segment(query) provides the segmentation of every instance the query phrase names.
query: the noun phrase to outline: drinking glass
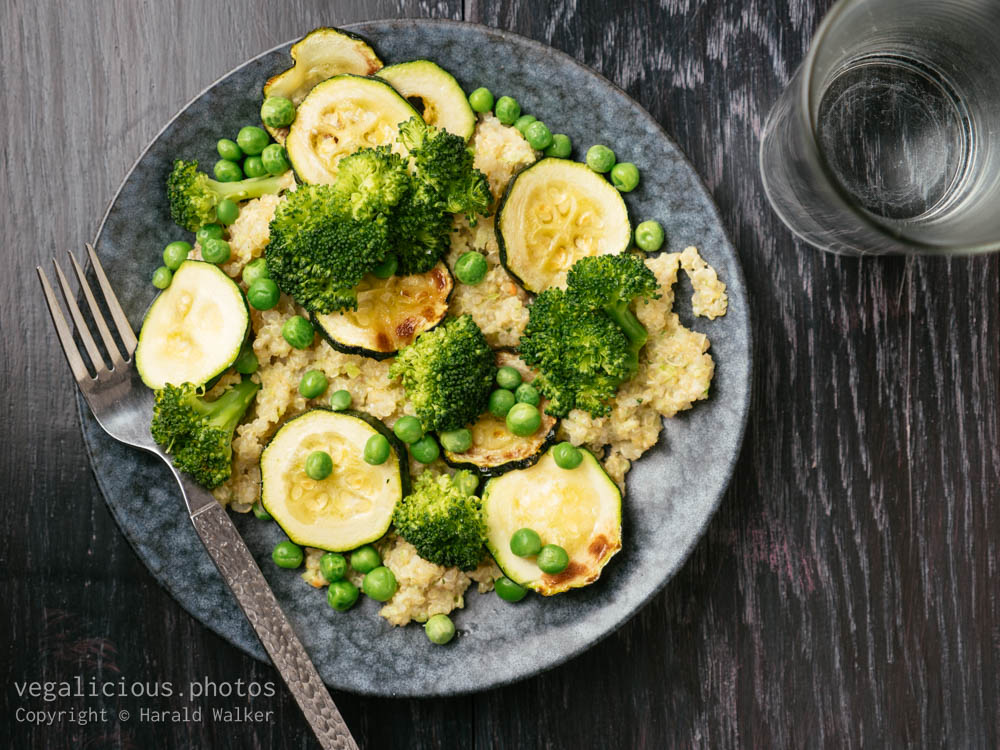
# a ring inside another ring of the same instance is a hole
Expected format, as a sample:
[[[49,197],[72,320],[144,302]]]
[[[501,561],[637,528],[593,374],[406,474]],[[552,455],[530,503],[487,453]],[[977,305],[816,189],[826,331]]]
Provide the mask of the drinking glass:
[[[797,236],[821,249],[844,254],[925,253],[929,254],[974,253],[1000,249],[1000,0],[840,0],[821,23],[807,56],[768,117],[762,136],[760,159],[764,188],[775,211]]]

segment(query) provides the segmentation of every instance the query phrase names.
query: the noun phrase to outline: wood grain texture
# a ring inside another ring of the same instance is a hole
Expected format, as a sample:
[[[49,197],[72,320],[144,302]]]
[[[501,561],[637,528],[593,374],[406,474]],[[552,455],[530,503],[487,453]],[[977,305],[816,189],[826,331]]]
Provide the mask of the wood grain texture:
[[[88,239],[122,175],[163,122],[197,91],[248,57],[317,25],[399,15],[462,17],[539,38],[594,67],[642,103],[679,143],[710,187],[741,255],[752,295],[757,367],[751,420],[736,477],[721,510],[681,574],[624,629],[560,669],[508,688],[454,700],[403,701],[334,695],[357,738],[365,747],[588,748],[739,747],[996,747],[1000,742],[1000,605],[998,601],[1000,463],[998,258],[849,260],[824,255],[795,243],[767,206],[755,165],[765,115],[800,59],[830,0],[684,0],[605,2],[288,2],[60,4],[3,0],[0,13],[0,69],[8,105],[0,110],[2,234],[7,271],[0,280],[0,392],[6,416],[0,465],[6,522],[0,531],[0,677],[6,686],[4,716],[25,704],[11,688],[15,680],[86,679],[161,682],[277,680],[275,674],[205,631],[155,585],[109,517],[88,469],[65,371],[32,278],[33,266]],[[252,700],[253,707],[276,712],[272,724],[118,722],[49,728],[0,721],[0,744],[12,747],[312,747],[308,731],[292,701],[280,691],[276,698]],[[134,708],[144,702],[61,699],[55,707]],[[156,708],[182,709],[190,701],[177,695],[155,699]]]

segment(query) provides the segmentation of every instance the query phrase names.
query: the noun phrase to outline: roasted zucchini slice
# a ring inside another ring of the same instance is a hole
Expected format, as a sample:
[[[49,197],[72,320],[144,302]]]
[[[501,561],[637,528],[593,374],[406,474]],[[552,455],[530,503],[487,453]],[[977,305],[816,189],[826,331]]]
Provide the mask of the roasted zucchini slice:
[[[487,482],[483,495],[484,514],[487,527],[487,546],[505,575],[518,583],[546,596],[587,585],[597,580],[607,562],[621,547],[621,491],[591,452],[581,448],[584,460],[576,468],[568,470],[557,466],[550,450],[531,468],[506,473]],[[515,531],[526,527],[535,530],[545,544],[558,544],[566,550],[570,559],[568,567],[560,574],[543,573],[532,557],[518,557],[510,551],[510,538]]]
[[[378,71],[377,76],[387,81],[404,97],[416,106],[427,124],[446,130],[467,140],[471,137],[476,124],[476,117],[462,88],[451,74],[433,62],[426,60],[418,60],[388,66]]]
[[[135,354],[136,367],[144,383],[152,389],[161,389],[168,383],[179,386],[183,383],[206,384],[231,366],[238,356],[249,330],[250,318],[245,298],[238,285],[216,265],[201,261],[186,260],[174,273],[170,286],[158,295],[145,315]]]
[[[388,530],[396,503],[410,491],[405,448],[385,425],[370,415],[354,411],[333,412],[327,409],[314,409],[285,422],[264,448],[260,458],[262,504],[293,542],[331,551],[347,551],[378,539]],[[303,469],[306,459],[313,451],[326,451],[333,460],[334,471],[324,480],[312,480]],[[363,460],[365,444],[375,434],[383,434],[393,447],[388,460],[380,465],[370,465]]]
[[[419,334],[438,325],[447,314],[449,298],[454,288],[454,279],[443,261],[426,273],[393,277],[383,280],[368,274],[357,288],[358,309],[328,314],[313,314],[313,320],[331,346],[341,352],[382,359],[395,355],[398,350],[412,343]]]
[[[527,291],[537,293],[551,286],[564,286],[567,270],[581,257],[624,252],[632,236],[626,205],[620,193],[605,179],[582,163],[558,158],[544,158],[518,173],[509,184],[498,211],[495,227],[502,263]]]
[[[527,437],[516,436],[507,429],[505,420],[488,412],[480,416],[470,428],[472,435],[472,446],[464,453],[443,452],[444,461],[456,469],[468,469],[488,477],[496,476],[512,470],[528,468],[536,463],[544,452],[555,440],[558,420],[545,412],[546,398],[539,405],[542,417],[541,427],[535,434]],[[496,353],[497,367],[512,366],[520,371],[524,382],[534,380],[535,374],[516,354],[502,350]]]
[[[369,76],[381,69],[383,64],[369,44],[362,38],[346,32],[331,28],[319,28],[312,31],[291,47],[290,52],[294,66],[269,79],[263,87],[263,97],[279,96],[290,99],[297,107],[313,87],[320,82],[339,74],[349,73],[361,76]],[[267,128],[274,138],[284,144],[287,128]]]
[[[401,148],[395,143],[399,124],[419,115],[389,84],[381,79],[342,74],[333,77],[315,86],[298,107],[295,120],[290,127],[285,144],[289,159],[299,179],[305,183],[328,184],[335,180],[339,160],[361,148],[389,144]]]

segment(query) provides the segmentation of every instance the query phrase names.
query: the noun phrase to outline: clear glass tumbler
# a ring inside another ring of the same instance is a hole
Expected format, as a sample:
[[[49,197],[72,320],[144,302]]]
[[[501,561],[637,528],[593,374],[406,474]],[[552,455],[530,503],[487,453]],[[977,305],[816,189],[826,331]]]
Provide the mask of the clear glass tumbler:
[[[975,253],[1000,249],[1000,0],[839,0],[820,25],[808,55],[768,117],[762,136],[760,159],[764,187],[775,211],[796,235],[821,249],[844,254],[925,253]]]

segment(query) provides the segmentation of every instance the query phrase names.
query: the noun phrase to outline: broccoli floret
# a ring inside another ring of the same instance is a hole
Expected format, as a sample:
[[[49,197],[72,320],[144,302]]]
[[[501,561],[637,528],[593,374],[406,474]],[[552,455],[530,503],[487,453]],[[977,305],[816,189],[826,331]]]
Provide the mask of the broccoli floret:
[[[486,532],[481,502],[477,496],[464,492],[451,477],[445,474],[436,476],[425,470],[415,481],[413,492],[397,505],[393,519],[397,533],[415,547],[420,557],[442,566],[456,566],[463,570],[473,570],[482,559]]]
[[[172,456],[174,465],[179,469],[192,475],[198,483],[208,489],[215,489],[230,477],[232,466],[232,442],[234,430],[261,386],[247,379],[230,388],[213,401],[204,400],[202,390],[189,383],[178,386],[167,384],[163,389],[156,391],[151,430],[154,440]]]
[[[445,255],[451,247],[452,213],[466,213],[471,220],[478,214],[487,215],[492,199],[485,176],[473,166],[473,156],[462,138],[426,125],[419,117],[400,124],[399,140],[409,150],[412,169],[412,190],[399,204],[395,219],[396,254],[399,260],[398,274],[404,275],[427,272]]]
[[[219,182],[198,171],[198,161],[177,160],[167,180],[167,194],[172,219],[184,229],[194,232],[204,225],[216,221],[216,206],[223,199],[242,201],[280,192],[282,184],[281,176],[269,176],[246,179],[234,182]]]
[[[619,385],[632,375],[629,340],[615,322],[602,311],[588,309],[575,301],[563,289],[551,288],[539,294],[530,308],[529,321],[519,343],[519,353],[524,362],[537,370],[538,375],[533,383],[549,400],[545,412],[557,416],[566,416],[574,407],[586,410],[596,417],[609,413],[608,401],[613,398]]]
[[[398,275],[407,275],[427,272],[449,251],[451,239],[452,221],[451,215],[442,211],[435,201],[428,199],[426,190],[414,190],[398,207],[393,232],[395,243],[394,251],[399,261]]]
[[[280,289],[310,311],[327,314],[339,310],[357,308],[357,298],[354,288],[369,271],[385,258],[390,249],[390,229],[388,220],[364,220],[354,218],[342,192],[338,197],[337,187],[328,185],[302,185],[280,203],[270,224],[270,238],[264,253],[268,272]]]
[[[445,211],[454,214],[464,214],[473,222],[477,215],[488,215],[492,199],[487,179],[483,173],[474,167],[473,153],[462,138],[444,130],[428,126],[418,117],[400,124],[399,140],[408,149],[414,169],[414,176],[421,186],[428,191]]]
[[[402,378],[408,400],[412,403],[425,430],[447,431],[460,428],[471,422],[485,410],[496,371],[494,356],[482,332],[468,314],[457,318],[451,318],[435,328],[420,334],[414,343],[402,349],[389,370],[389,378]]]
[[[578,260],[568,272],[566,291],[554,288],[541,292],[529,309],[529,321],[519,343],[519,352],[524,362],[538,370],[537,386],[550,401],[545,411],[556,416],[564,416],[574,408],[583,409],[595,417],[608,415],[610,408],[608,402],[613,398],[620,384],[634,376],[638,366],[638,354],[648,337],[647,331],[628,307],[633,299],[655,297],[658,286],[655,276],[640,258],[623,254],[586,257]]]
[[[633,375],[638,366],[638,354],[648,337],[648,332],[628,307],[637,298],[651,298],[658,295],[658,283],[654,274],[639,257],[627,254],[605,255],[580,258],[570,269],[567,276],[567,290],[574,300],[589,309],[601,309],[618,325],[629,340],[630,361]]]
[[[366,221],[388,221],[394,209],[411,191],[412,184],[405,160],[385,146],[374,148],[364,148],[342,159],[338,165],[337,176],[333,186],[333,193],[355,220]]]

